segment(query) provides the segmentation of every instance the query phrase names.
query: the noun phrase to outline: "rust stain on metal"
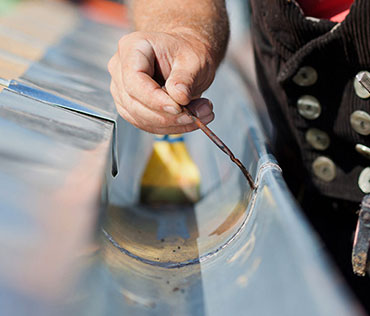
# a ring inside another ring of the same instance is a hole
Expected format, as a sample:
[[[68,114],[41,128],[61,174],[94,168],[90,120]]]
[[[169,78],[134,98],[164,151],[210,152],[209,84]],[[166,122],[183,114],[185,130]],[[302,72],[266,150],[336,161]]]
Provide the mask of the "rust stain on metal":
[[[226,154],[230,157],[231,161],[235,163],[240,169],[246,178],[252,190],[254,190],[256,187],[252,177],[248,171],[238,158],[236,158],[232,152],[214,132],[201,122],[199,118],[194,115],[187,107],[183,107],[183,109],[184,113],[188,115],[196,124],[212,141],[214,143]]]

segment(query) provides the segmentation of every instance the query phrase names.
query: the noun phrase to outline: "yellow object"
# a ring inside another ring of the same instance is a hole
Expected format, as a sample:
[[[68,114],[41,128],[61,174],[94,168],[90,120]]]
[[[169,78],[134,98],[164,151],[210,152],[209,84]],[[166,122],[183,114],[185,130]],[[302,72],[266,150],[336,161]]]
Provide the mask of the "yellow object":
[[[191,158],[184,143],[182,135],[166,135],[162,136],[157,136],[154,145],[153,152],[150,158],[143,175],[141,183],[141,201],[145,203],[193,203],[199,200],[200,173],[197,167]]]

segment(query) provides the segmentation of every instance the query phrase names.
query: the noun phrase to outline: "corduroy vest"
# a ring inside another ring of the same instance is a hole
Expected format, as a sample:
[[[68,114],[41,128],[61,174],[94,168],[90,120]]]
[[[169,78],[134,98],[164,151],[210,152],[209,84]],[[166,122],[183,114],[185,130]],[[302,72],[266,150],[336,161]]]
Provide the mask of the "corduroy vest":
[[[286,178],[292,189],[302,182],[326,196],[360,202],[365,193],[370,193],[370,143],[369,139],[370,117],[370,96],[355,79],[356,75],[364,70],[370,72],[370,0],[355,0],[346,19],[340,23],[305,17],[298,4],[293,0],[251,0],[252,20],[252,27],[257,73],[260,88],[269,110],[270,115],[276,129],[276,137],[274,141],[275,153],[282,167]]]

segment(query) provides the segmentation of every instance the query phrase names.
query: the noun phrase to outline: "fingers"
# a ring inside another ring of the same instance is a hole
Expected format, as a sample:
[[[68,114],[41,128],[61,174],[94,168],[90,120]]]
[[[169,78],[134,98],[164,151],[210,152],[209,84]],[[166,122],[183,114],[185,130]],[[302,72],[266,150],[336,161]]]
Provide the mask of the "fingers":
[[[201,119],[206,117],[213,113],[213,105],[211,101],[210,100],[203,98],[201,98],[190,102],[188,106],[189,110],[193,113],[199,118]]]
[[[109,62],[108,68],[112,77],[111,92],[120,115],[135,126],[149,132],[161,134],[189,132],[198,129],[196,125],[182,110],[181,105],[189,105],[192,111],[206,125],[214,119],[212,104],[206,99],[199,98],[202,93],[210,84],[213,79],[214,71],[209,71],[205,56],[192,42],[164,33],[147,33],[137,32],[124,37],[120,42],[118,51]],[[154,79],[159,76],[166,80],[167,93]]]
[[[162,128],[162,127],[151,126],[143,124],[137,122],[137,120],[133,117],[122,107],[118,111],[121,116],[127,121],[136,127],[150,133],[163,135],[168,134],[181,134],[191,132],[198,129],[198,126],[193,123],[191,124],[182,125],[171,127],[166,127]],[[214,120],[214,113],[212,113],[206,117],[202,118],[202,123],[206,125]]]
[[[162,112],[154,111],[132,98],[123,90],[119,90],[113,80],[111,86],[111,92],[115,100],[118,112],[122,117],[135,126],[148,132],[160,134],[183,133],[192,131],[198,128],[191,118],[188,117],[184,112],[177,115],[173,115]],[[197,115],[204,124],[208,124],[214,119],[213,106],[209,100],[205,99],[199,99],[189,104],[191,111]]]
[[[147,131],[155,134],[159,134],[163,135],[168,134],[182,134],[186,133],[191,132],[198,129],[198,126],[193,123],[188,125],[174,127],[164,128],[159,128]],[[206,125],[213,121],[214,119],[214,115],[212,112],[212,114],[202,119],[202,123]]]

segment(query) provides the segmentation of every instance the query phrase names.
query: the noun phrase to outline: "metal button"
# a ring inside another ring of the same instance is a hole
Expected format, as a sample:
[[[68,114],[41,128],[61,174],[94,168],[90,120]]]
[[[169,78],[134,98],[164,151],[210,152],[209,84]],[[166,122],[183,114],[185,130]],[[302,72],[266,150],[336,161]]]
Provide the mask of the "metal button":
[[[316,158],[312,165],[313,173],[320,179],[326,182],[331,182],[336,176],[336,167],[333,161],[327,157],[321,156],[317,158]]]
[[[319,102],[315,97],[309,95],[305,95],[298,99],[297,104],[299,114],[305,118],[311,120],[313,120],[319,117],[321,113],[321,106]]]
[[[306,133],[305,138],[306,136],[306,141],[314,148],[318,150],[325,150],[329,147],[330,143],[330,139],[327,133],[321,130],[314,128],[310,128]]]
[[[370,97],[370,93],[363,87],[355,75],[354,84],[354,88],[357,96],[361,98],[365,99]],[[370,76],[370,72],[366,71],[361,71],[358,75],[365,73],[369,76]]]
[[[305,66],[301,68],[300,68],[296,74],[293,78],[293,82],[298,85],[301,86],[310,86],[316,83],[318,76],[317,71],[313,68],[309,66]]]
[[[362,192],[368,194],[366,193],[370,193],[370,167],[366,167],[361,173],[358,180],[358,185]]]
[[[358,133],[365,136],[370,134],[370,115],[366,112],[358,110],[358,111],[353,112],[350,117],[350,122],[353,129]]]
[[[356,144],[355,148],[357,152],[364,156],[365,157],[369,159],[370,159],[370,148],[364,145],[360,144]]]

